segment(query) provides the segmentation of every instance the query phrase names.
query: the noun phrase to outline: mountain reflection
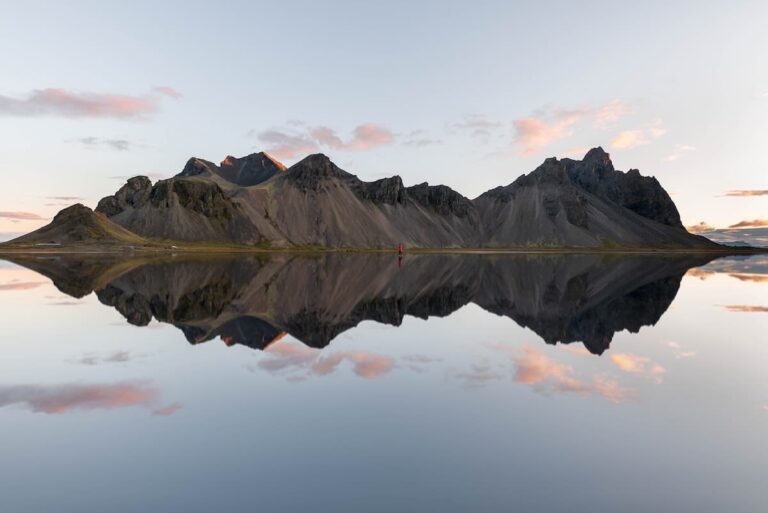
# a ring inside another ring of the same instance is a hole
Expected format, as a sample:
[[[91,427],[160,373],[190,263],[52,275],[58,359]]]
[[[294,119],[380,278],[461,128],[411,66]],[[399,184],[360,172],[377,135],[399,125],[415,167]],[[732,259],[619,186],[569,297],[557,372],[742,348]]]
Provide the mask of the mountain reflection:
[[[95,292],[100,302],[117,310],[133,325],[146,326],[152,319],[178,327],[190,343],[196,344],[219,337],[226,342],[262,350],[287,333],[313,348],[322,348],[341,333],[366,320],[398,326],[406,315],[422,318],[446,316],[471,302],[492,313],[504,316],[536,332],[547,344],[581,342],[592,354],[601,354],[608,348],[615,333],[624,330],[636,333],[641,327],[656,324],[675,298],[683,275],[690,269],[707,263],[712,257],[700,255],[484,255],[470,254],[408,255],[403,262],[389,254],[350,254],[334,253],[310,256],[287,254],[193,258],[182,256],[147,259],[108,259],[92,257],[16,257],[12,260],[51,278],[58,289],[75,298]],[[359,365],[361,374],[381,372],[387,362],[368,362],[351,353],[343,356]]]

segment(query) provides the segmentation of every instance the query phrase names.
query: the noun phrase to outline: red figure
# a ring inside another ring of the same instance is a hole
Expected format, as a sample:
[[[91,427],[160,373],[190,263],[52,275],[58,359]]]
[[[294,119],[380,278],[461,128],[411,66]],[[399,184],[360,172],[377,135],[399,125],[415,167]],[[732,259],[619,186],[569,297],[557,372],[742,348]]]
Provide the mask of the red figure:
[[[402,243],[399,243],[397,247],[398,254],[402,255],[404,251],[404,247]]]

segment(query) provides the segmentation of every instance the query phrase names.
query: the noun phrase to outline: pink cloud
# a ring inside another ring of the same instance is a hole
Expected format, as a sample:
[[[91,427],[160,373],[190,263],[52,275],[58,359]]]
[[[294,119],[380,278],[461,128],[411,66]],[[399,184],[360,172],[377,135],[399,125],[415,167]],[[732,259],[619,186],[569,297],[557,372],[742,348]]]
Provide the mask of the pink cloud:
[[[46,219],[37,214],[28,212],[18,211],[2,211],[0,214],[0,218],[5,218],[19,220],[42,220]]]
[[[533,117],[518,119],[513,122],[515,130],[515,136],[513,144],[521,148],[521,153],[526,156],[535,154],[553,142],[571,135],[571,127],[575,124],[582,118],[583,114],[576,112],[558,114],[551,120],[547,120],[539,118]]]
[[[764,189],[762,190],[731,190],[725,193],[725,196],[736,197],[741,197],[764,196],[768,196],[768,190]]]
[[[611,147],[618,149],[629,149],[644,145],[650,144],[654,140],[666,134],[667,130],[661,126],[661,122],[658,121],[649,127],[620,132],[611,142]]]
[[[350,150],[359,151],[368,150],[394,143],[395,135],[388,129],[379,125],[371,123],[362,124],[355,127],[350,138],[345,141],[331,128],[324,126],[319,126],[307,129],[302,128],[303,124],[293,124],[298,128],[287,131],[273,129],[259,133],[258,137],[261,142],[267,145],[266,151],[279,159],[293,159],[319,150],[320,146],[336,150]]]
[[[729,228],[741,228],[760,227],[764,227],[768,226],[768,219],[755,219],[753,220],[744,220],[729,226]]]
[[[153,91],[159,94],[167,96],[174,99],[178,99],[183,96],[180,92],[175,89],[171,87],[165,86],[157,86],[153,88]]]
[[[699,234],[703,233],[710,232],[716,229],[715,227],[703,221],[699,223],[694,225],[688,226],[686,228],[689,232],[695,234]]]
[[[575,125],[584,122],[590,122],[593,127],[600,129],[605,129],[622,117],[633,112],[631,106],[619,100],[614,100],[606,104],[598,107],[574,109],[562,109],[551,111],[543,111],[534,116],[513,120],[514,131],[513,146],[517,148],[520,153],[526,156],[536,154],[554,142],[571,136]]]
[[[155,413],[170,415],[182,406],[176,404],[158,409],[154,407],[160,395],[156,389],[143,383],[127,383],[83,385],[79,384],[44,385],[13,385],[0,387],[0,407],[16,404],[24,406],[32,411],[50,414],[60,414],[76,410],[95,410],[100,409],[107,410],[135,406],[139,406],[152,409]]]
[[[271,155],[280,160],[290,160],[317,151],[318,147],[316,143],[304,135],[294,135],[275,130],[271,130],[259,133],[258,137],[262,142],[266,144],[266,151]]]
[[[355,127],[352,133],[352,137],[346,142],[341,139],[333,129],[322,126],[314,128],[310,130],[310,136],[319,144],[337,150],[367,150],[394,143],[394,134],[386,128],[372,123],[366,123]]]
[[[82,93],[53,88],[34,90],[25,98],[21,99],[0,95],[0,116],[30,117],[49,116],[56,116],[78,118],[142,119],[157,113],[159,109],[159,96],[173,97],[172,93],[179,94],[170,88],[155,88],[152,93],[139,96],[134,96],[105,93]]]
[[[13,290],[28,290],[36,288],[46,283],[47,282],[12,282],[10,283],[0,284],[0,291]]]
[[[602,106],[595,109],[592,113],[593,122],[594,126],[604,129],[608,127],[622,117],[634,112],[634,108],[630,105],[620,100],[612,100],[612,101]]]

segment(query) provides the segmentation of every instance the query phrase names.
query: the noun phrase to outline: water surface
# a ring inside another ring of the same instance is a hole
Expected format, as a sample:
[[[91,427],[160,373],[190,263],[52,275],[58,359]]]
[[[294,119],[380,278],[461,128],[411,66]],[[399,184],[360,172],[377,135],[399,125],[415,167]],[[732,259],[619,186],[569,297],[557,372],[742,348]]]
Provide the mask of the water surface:
[[[768,384],[764,378],[768,354],[768,261],[763,257],[546,255],[408,255],[333,255],[302,256],[121,259],[27,256],[0,263],[0,303],[5,334],[0,343],[1,499],[3,512],[168,512],[313,511],[328,512],[602,511],[765,512],[765,475],[768,470]]]

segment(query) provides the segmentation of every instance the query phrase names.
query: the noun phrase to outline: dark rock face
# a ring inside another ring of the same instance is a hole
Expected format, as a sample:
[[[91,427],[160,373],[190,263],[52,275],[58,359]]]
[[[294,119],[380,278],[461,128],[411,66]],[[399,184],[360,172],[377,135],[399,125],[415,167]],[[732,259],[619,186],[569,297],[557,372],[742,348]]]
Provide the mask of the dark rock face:
[[[241,186],[250,186],[259,184],[286,170],[285,166],[273,159],[267,154],[262,152],[252,154],[242,158],[236,158],[232,156],[227,156],[221,163],[218,169],[218,174],[227,180]]]
[[[466,217],[474,208],[471,201],[462,195],[448,187],[443,185],[431,186],[425,182],[406,189],[408,196],[418,203],[435,211],[439,214],[444,216],[453,215],[460,217]]]
[[[285,171],[285,166],[265,153],[259,152],[240,158],[228,156],[217,166],[211,162],[202,159],[194,158],[189,159],[182,171],[176,177],[203,177],[216,175],[233,184],[244,187],[257,185],[268,180],[274,176]]]
[[[399,204],[404,204],[407,200],[408,195],[407,190],[404,186],[402,180],[398,175],[393,177],[385,178],[372,182],[359,182],[354,189],[356,194],[362,199],[374,202],[380,204],[388,204],[392,205]]]
[[[569,176],[573,183],[590,193],[626,208],[644,217],[663,224],[683,229],[678,210],[670,197],[655,178],[642,176],[637,169],[632,169],[626,173],[615,170],[608,154],[601,147],[590,149],[582,161],[567,159],[562,160]]]
[[[128,207],[139,208],[146,203],[149,199],[152,188],[152,184],[148,177],[142,176],[131,177],[113,196],[108,196],[100,200],[97,206],[96,211],[111,217],[120,213]]]
[[[149,198],[150,204],[157,208],[163,207],[171,208],[171,196],[175,195],[181,207],[200,214],[212,219],[228,221],[232,219],[238,210],[236,204],[230,201],[219,187],[213,183],[198,181],[171,179],[158,182],[152,189]]]
[[[508,186],[495,188],[472,200],[483,222],[487,244],[495,246],[513,246],[540,245],[552,247],[651,247],[666,248],[681,247],[714,249],[718,247],[705,239],[687,233],[683,228],[675,205],[655,178],[641,176],[636,169],[626,173],[615,170],[608,154],[600,148],[591,149],[582,161],[550,158],[532,172],[520,177]]]
[[[215,167],[214,164],[204,160],[193,157],[189,159],[182,170],[176,177],[183,177],[206,176],[210,175]]]
[[[286,179],[294,184],[301,190],[306,191],[318,191],[324,183],[325,184],[334,179],[347,180],[356,180],[355,176],[342,170],[337,166],[324,154],[314,154],[305,158],[287,169]]]

